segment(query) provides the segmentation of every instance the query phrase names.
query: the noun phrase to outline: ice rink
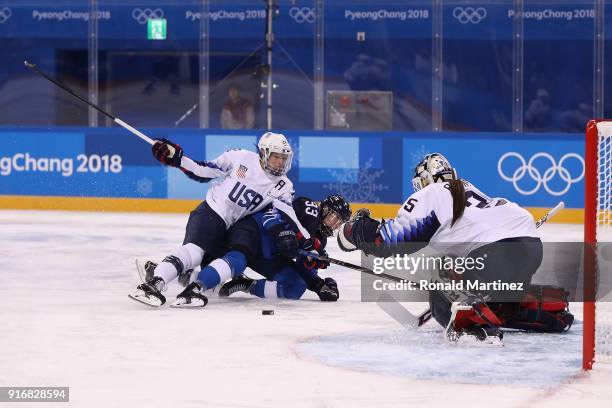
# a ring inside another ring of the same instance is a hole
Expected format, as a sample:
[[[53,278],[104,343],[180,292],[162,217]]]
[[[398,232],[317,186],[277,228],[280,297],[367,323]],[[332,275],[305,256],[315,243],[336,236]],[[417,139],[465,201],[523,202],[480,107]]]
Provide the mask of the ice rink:
[[[209,305],[203,310],[153,309],[129,300],[127,295],[139,283],[133,260],[141,256],[158,261],[182,242],[187,215],[18,211],[0,211],[0,386],[70,386],[70,403],[59,406],[93,407],[469,407],[480,405],[499,407],[612,407],[612,367],[600,364],[588,375],[581,373],[582,313],[580,305],[571,305],[578,321],[566,335],[506,334],[504,348],[453,347],[441,340],[442,328],[432,321],[418,331],[401,327],[374,303],[360,303],[360,275],[354,271],[334,266],[323,272],[339,281],[340,299],[337,303],[322,303],[310,292],[304,301],[275,301],[246,297],[220,299],[211,293]],[[582,226],[551,224],[540,229],[547,240],[581,240]],[[358,262],[358,256],[341,253],[332,241],[330,255],[351,262]],[[180,287],[172,285],[166,295],[171,302]],[[261,309],[275,309],[275,316],[261,316]],[[412,304],[415,312],[425,306]]]

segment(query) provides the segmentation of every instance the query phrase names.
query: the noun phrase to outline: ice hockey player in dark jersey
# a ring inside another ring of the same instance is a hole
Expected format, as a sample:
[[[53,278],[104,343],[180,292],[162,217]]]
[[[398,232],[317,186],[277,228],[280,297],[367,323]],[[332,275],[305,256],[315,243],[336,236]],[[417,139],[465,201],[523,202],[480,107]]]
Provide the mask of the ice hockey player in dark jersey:
[[[566,331],[572,325],[573,317],[567,310],[567,296],[561,288],[540,287],[530,284],[533,275],[541,264],[543,252],[542,245],[532,216],[516,204],[502,198],[490,198],[466,180],[459,179],[455,170],[443,155],[436,153],[426,156],[416,167],[413,182],[415,192],[403,204],[395,218],[380,222],[369,217],[369,212],[360,210],[352,221],[342,226],[338,236],[340,248],[347,251],[361,249],[364,253],[385,257],[399,253],[411,253],[428,245],[447,256],[486,259],[483,269],[473,269],[464,273],[460,278],[467,281],[490,282],[497,280],[520,284],[526,289],[510,302],[484,302],[492,292],[464,291],[461,301],[456,301],[455,293],[442,290],[429,291],[432,315],[446,330],[447,339],[456,341],[463,336],[492,343],[500,342],[502,334],[499,328],[503,326],[522,329],[557,332]],[[548,301],[533,295],[543,291],[549,293]],[[406,243],[417,243],[408,249]]]
[[[149,281],[138,286],[136,292],[128,296],[133,299],[151,306],[160,306],[165,303],[165,297],[161,293],[167,285],[181,274],[200,265],[205,257],[212,259],[221,255],[228,228],[235,224],[239,219],[262,210],[270,204],[285,211],[293,212],[291,207],[294,191],[292,182],[286,176],[291,166],[293,152],[284,135],[270,132],[266,132],[258,141],[258,153],[240,149],[229,150],[212,161],[196,162],[183,156],[183,148],[165,139],[157,140],[152,148],[154,156],[164,164],[181,169],[189,178],[205,183],[216,178],[221,180],[209,188],[205,199],[190,215],[187,225],[183,245],[168,256],[155,268],[154,275]]]
[[[219,296],[226,297],[239,291],[245,292],[263,298],[276,298],[299,299],[307,289],[316,293],[322,301],[336,301],[340,295],[335,280],[329,277],[325,278],[318,277],[318,270],[326,268],[329,264],[325,259],[325,251],[326,241],[341,224],[349,220],[351,213],[350,205],[339,195],[331,195],[324,199],[320,204],[308,198],[302,197],[293,200],[293,207],[300,223],[304,226],[311,236],[308,240],[300,233],[295,224],[287,215],[273,208],[238,221],[228,232],[227,252],[222,257],[211,262],[198,273],[195,281],[189,284],[177,298],[174,307],[204,307],[208,301],[202,293],[203,289],[211,289],[228,279],[219,291]],[[250,279],[242,274],[247,266],[266,278],[258,280]],[[308,257],[302,253],[316,250],[321,258]]]

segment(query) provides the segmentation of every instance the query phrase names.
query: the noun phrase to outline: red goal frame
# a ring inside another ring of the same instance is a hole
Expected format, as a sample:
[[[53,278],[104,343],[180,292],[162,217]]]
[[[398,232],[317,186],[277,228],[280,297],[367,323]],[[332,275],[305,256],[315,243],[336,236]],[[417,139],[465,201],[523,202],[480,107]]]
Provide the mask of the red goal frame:
[[[598,173],[599,159],[599,136],[597,123],[605,120],[591,120],[587,123],[585,139],[585,191],[584,214],[584,270],[583,299],[584,303],[583,316],[583,370],[591,370],[595,359],[596,329],[596,305],[595,301],[597,276],[596,250],[599,200],[598,201],[599,187]]]

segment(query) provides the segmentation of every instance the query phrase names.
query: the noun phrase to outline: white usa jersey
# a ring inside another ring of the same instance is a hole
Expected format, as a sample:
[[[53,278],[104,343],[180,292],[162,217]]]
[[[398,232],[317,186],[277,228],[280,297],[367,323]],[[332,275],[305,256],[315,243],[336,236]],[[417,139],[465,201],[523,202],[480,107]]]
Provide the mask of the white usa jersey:
[[[514,203],[501,198],[490,198],[467,181],[462,180],[465,186],[466,206],[463,214],[451,228],[453,209],[453,201],[449,188],[449,183],[438,183],[432,184],[416,192],[406,200],[395,218],[385,222],[379,231],[385,243],[418,242],[429,242],[431,247],[455,256],[464,256],[478,247],[507,238],[524,237],[539,237],[534,220],[530,213]]]
[[[294,190],[292,182],[286,176],[273,176],[263,170],[257,153],[240,149],[227,151],[212,161],[199,162],[183,157],[181,163],[181,168],[185,174],[196,181],[207,182],[214,178],[222,178],[218,182],[214,183],[208,191],[206,197],[206,202],[225,222],[228,228],[240,219],[261,210],[277,199],[291,206]]]

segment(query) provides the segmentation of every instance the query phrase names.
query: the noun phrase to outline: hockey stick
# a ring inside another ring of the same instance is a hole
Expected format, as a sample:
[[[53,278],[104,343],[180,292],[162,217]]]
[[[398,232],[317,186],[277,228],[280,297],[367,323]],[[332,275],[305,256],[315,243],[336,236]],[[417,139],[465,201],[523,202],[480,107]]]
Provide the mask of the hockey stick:
[[[385,292],[376,302],[378,306],[399,323],[404,326],[409,326],[413,328],[417,328],[427,323],[432,316],[431,311],[429,307],[419,314],[415,315],[403,306],[397,300]],[[407,281],[394,275],[390,275],[385,273],[376,273],[372,270],[332,258],[326,259],[331,263],[353,269],[361,271],[361,272],[399,283]]]
[[[315,252],[310,252],[303,250],[299,250],[300,254],[305,256],[330,262],[331,264],[335,264],[341,266],[351,269],[359,271],[363,273],[387,279],[393,281],[398,282],[402,282],[406,279],[399,278],[399,277],[383,273],[377,273],[370,269],[336,259],[328,257],[323,257]]]
[[[106,111],[99,106],[89,101],[85,98],[75,92],[67,86],[49,76],[41,70],[34,64],[26,60],[24,63],[25,66],[38,75],[51,82],[72,96],[78,99],[82,102],[95,109],[102,114],[111,119],[117,124],[148,143],[152,146],[156,141],[137,129]],[[195,162],[187,156],[183,155],[182,159],[189,163],[190,165],[197,166]]]
[[[26,60],[24,63],[25,66],[38,75],[51,82],[68,93],[112,120],[117,124],[124,128],[133,134],[139,137],[148,143],[152,145],[154,144],[154,140],[125,122],[106,111],[97,105],[89,101],[85,98],[78,94],[68,87],[43,72],[34,64]]]
[[[430,308],[427,308],[422,312],[416,315],[409,311],[388,293],[383,293],[377,301],[377,305],[384,311],[401,325],[417,328],[425,324],[432,317]],[[384,273],[379,274],[370,269],[339,260],[327,257],[321,257],[318,253],[299,250],[300,254],[314,258],[325,260],[334,264],[359,271],[366,274],[375,276],[396,282],[403,282],[406,280],[395,276]]]
[[[536,228],[538,228],[543,224],[551,217],[555,215],[557,213],[562,209],[564,208],[564,203],[565,202],[561,201],[553,208],[541,218],[541,219],[536,222]]]
[[[45,73],[34,64],[24,60],[24,65],[38,75],[51,82],[72,96],[78,99],[82,102],[95,109],[107,117],[113,120],[113,122],[119,125],[148,143],[152,146],[155,142],[155,140],[103,109],[99,106],[91,102],[68,87]],[[306,238],[310,238],[310,235],[298,220],[293,208],[277,199],[274,199],[274,206],[286,214],[295,222],[299,229]],[[183,155],[182,159],[195,166],[197,165],[193,160],[184,155]]]

